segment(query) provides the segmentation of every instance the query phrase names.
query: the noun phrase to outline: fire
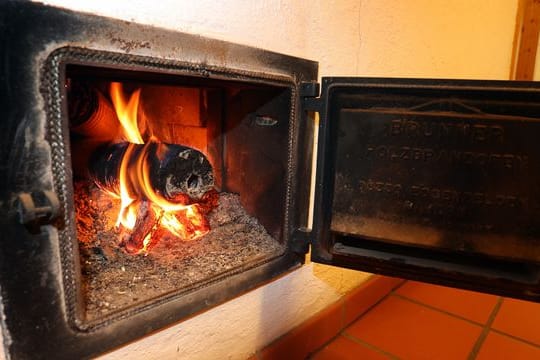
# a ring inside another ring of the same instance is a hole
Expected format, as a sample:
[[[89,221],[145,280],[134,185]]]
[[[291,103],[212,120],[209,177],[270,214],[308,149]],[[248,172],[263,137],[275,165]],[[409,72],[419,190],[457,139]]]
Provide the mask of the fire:
[[[153,189],[150,179],[149,149],[152,144],[158,155],[164,153],[168,144],[160,143],[156,138],[151,137],[145,142],[139,128],[137,117],[137,112],[140,99],[140,89],[135,90],[126,101],[121,83],[112,82],[110,88],[111,97],[118,118],[122,126],[124,137],[129,143],[121,161],[119,172],[119,186],[118,193],[114,195],[120,198],[121,206],[115,225],[125,233],[124,245],[127,251],[134,254],[146,254],[158,241],[167,232],[183,240],[193,240],[201,237],[207,233],[210,229],[205,215],[216,205],[217,194],[210,193],[202,199],[201,203],[192,203],[188,196],[172,200],[167,199]],[[136,144],[145,144],[141,151],[135,152]]]
[[[138,127],[137,114],[138,106],[140,98],[140,89],[138,89],[133,93],[127,102],[124,97],[121,83],[116,82],[112,82],[110,86],[110,95],[118,118],[121,124],[124,134],[126,140],[132,143],[138,144],[142,144],[144,143]]]

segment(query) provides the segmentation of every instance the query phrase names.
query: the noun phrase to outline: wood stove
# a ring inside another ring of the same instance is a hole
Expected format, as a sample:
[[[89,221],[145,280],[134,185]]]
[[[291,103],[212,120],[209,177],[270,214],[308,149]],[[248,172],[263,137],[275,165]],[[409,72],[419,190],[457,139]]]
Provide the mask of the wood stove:
[[[540,176],[538,138],[540,88],[534,83],[401,79],[323,78],[320,92],[315,62],[196,36],[24,2],[7,2],[0,6],[1,47],[2,165],[5,176],[1,177],[0,318],[8,357],[84,358],[96,355],[236,296],[301,265],[310,246],[313,261],[534,300],[539,300],[540,274],[537,180]],[[308,218],[314,123],[316,114],[320,117],[313,223],[311,229]]]
[[[2,151],[6,173],[2,181],[3,235],[1,260],[4,340],[10,356],[70,358],[94,355],[160,328],[183,317],[229,299],[300,265],[304,257],[293,248],[292,233],[305,225],[309,188],[298,185],[309,172],[309,126],[300,120],[299,83],[315,79],[317,66],[313,62],[222,42],[104,18],[84,15],[36,4],[11,2],[2,5],[3,46],[2,104],[7,109],[2,124]],[[132,211],[136,218],[130,229],[128,212]],[[128,117],[138,134],[129,134]],[[9,269],[15,270],[16,276],[7,276]]]

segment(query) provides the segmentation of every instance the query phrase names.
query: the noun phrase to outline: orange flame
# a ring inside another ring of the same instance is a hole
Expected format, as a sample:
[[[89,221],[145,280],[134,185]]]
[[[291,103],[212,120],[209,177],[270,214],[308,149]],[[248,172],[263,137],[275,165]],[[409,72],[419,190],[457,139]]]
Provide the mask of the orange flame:
[[[122,126],[126,140],[132,143],[139,144],[143,144],[144,142],[138,128],[137,115],[138,107],[140,96],[140,89],[137,89],[131,96],[127,103],[124,97],[121,83],[115,82],[111,82],[110,87],[110,95],[118,118]]]
[[[160,229],[165,229],[173,235],[185,240],[194,240],[206,234],[210,229],[207,221],[198,204],[187,204],[186,200],[177,202],[170,201],[155,191],[150,180],[150,162],[148,158],[150,145],[153,144],[159,156],[166,153],[167,145],[152,138],[145,144],[137,124],[137,111],[140,98],[140,88],[132,93],[127,102],[124,96],[121,83],[112,82],[110,87],[111,97],[118,117],[124,131],[124,135],[130,143],[124,153],[119,171],[119,196],[121,200],[121,208],[118,215],[116,226],[127,231],[137,231],[138,221],[138,215],[142,211],[141,204],[145,200],[151,203],[147,211],[153,211],[153,217],[156,221],[145,234],[138,234],[138,238],[143,236],[142,241],[127,244],[126,248],[129,252],[147,254],[149,250],[159,239],[153,234],[160,235]],[[143,150],[136,155],[134,144],[144,144]],[[136,194],[129,188],[128,184],[135,185],[137,189]],[[132,241],[132,236],[128,242]]]

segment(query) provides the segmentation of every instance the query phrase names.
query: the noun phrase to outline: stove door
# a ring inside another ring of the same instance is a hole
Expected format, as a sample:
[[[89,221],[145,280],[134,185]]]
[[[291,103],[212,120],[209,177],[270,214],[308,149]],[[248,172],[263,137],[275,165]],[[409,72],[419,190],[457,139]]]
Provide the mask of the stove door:
[[[351,78],[323,78],[322,93],[320,99],[305,99],[320,115],[318,166],[313,228],[312,255],[314,261],[361,270],[540,301],[540,84],[518,82]]]

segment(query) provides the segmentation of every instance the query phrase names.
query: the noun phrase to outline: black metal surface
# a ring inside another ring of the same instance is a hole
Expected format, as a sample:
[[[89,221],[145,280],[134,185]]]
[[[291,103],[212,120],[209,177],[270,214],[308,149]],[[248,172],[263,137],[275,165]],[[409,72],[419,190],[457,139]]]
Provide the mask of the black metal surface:
[[[286,149],[288,124],[277,119],[285,119],[290,109],[290,92],[273,89],[241,89],[233,96],[226,98],[229,105],[225,112],[225,121],[224,126],[226,134],[225,142],[228,155],[224,157],[223,187],[226,191],[236,193],[246,193],[249,188],[249,194],[242,199],[242,204],[249,213],[255,215],[260,222],[271,235],[276,238],[282,238],[281,212],[275,209],[283,209],[283,197],[285,196],[283,182],[288,167]],[[263,125],[259,125],[257,117],[263,113],[265,117],[277,120]]]
[[[298,186],[307,166],[297,154],[310,142],[309,132],[304,132],[306,125],[298,121],[298,104],[295,96],[299,82],[314,80],[318,66],[313,62],[228,43],[105,18],[72,12],[29,2],[7,1],[0,4],[0,105],[3,110],[0,126],[0,166],[4,174],[0,179],[0,228],[2,232],[0,244],[0,294],[3,312],[0,317],[7,354],[13,358],[51,358],[60,359],[87,358],[147,334],[193,313],[224,301],[250,289],[300,264],[301,258],[290,250],[283,256],[240,273],[232,273],[207,286],[186,293],[173,293],[91,325],[81,323],[77,316],[80,312],[77,241],[74,235],[71,174],[67,123],[67,107],[64,101],[65,63],[80,63],[84,65],[105,66],[113,76],[115,69],[133,70],[136,75],[157,74],[163,78],[175,75],[257,83],[270,83],[290,88],[291,104],[287,139],[288,157],[285,183],[287,187],[283,223],[283,240],[288,243],[292,230],[306,225],[302,221],[308,189]],[[60,202],[59,218],[54,225],[41,226],[39,234],[32,234],[20,222],[15,199],[17,194],[53,190]]]
[[[14,204],[17,208],[19,216],[19,220],[21,224],[29,226],[38,226],[53,223],[58,215],[60,209],[60,205],[57,196],[51,191],[39,191],[32,193],[18,193]]]
[[[540,230],[538,223],[540,196],[537,185],[540,177],[540,86],[535,83],[441,80],[324,78],[320,105],[321,113],[320,142],[317,179],[313,253],[316,261],[337,265],[531,299],[540,301]]]

